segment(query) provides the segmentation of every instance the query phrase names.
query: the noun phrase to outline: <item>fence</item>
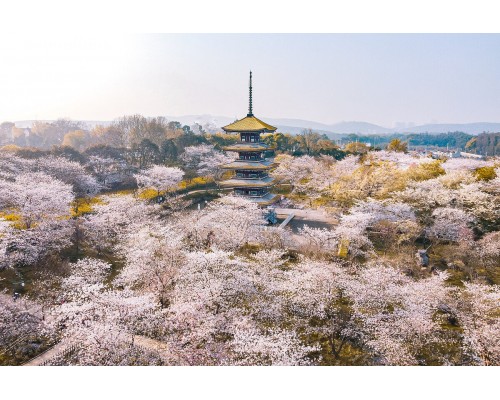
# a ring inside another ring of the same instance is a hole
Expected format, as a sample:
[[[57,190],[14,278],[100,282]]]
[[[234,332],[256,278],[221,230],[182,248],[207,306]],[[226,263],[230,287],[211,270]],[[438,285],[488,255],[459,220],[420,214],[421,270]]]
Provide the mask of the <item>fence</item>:
[[[64,344],[63,342],[60,342],[52,346],[40,354],[34,357],[22,365],[27,366],[31,365],[34,366],[45,366],[50,364],[57,358],[62,356],[63,357],[68,355],[75,351],[79,346],[79,344],[71,343]],[[39,363],[34,362],[39,358],[43,358],[48,352],[53,351],[56,346],[63,346],[63,348],[52,356],[45,360]]]
[[[70,346],[64,349],[50,358],[39,364],[39,366],[45,366],[49,365],[55,361],[55,359],[61,357],[65,357],[71,354],[77,350],[79,346],[79,344],[71,344]]]

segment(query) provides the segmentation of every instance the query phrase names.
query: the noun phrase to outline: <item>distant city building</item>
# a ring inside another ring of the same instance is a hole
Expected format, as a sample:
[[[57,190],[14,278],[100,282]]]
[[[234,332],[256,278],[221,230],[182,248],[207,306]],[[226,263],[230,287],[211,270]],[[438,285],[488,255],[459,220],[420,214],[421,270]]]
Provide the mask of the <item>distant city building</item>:
[[[464,152],[458,151],[432,151],[431,153],[432,157],[436,159],[445,158],[468,158],[479,159],[483,159],[485,158],[483,155]]]
[[[252,104],[252,74],[250,71],[249,96],[249,110],[246,117],[221,128],[228,133],[240,133],[240,141],[232,146],[223,147],[225,151],[237,152],[239,156],[237,160],[223,166],[221,168],[234,171],[234,176],[230,179],[221,182],[219,186],[233,189],[235,195],[244,196],[262,206],[270,205],[276,201],[278,196],[270,193],[269,190],[275,183],[275,179],[268,174],[269,170],[275,165],[273,159],[264,158],[265,152],[273,149],[261,141],[260,135],[263,133],[270,133],[275,132],[277,128],[266,123],[260,120],[253,115]]]
[[[486,158],[483,155],[470,153],[464,152],[460,152],[460,156],[466,158],[482,159]]]
[[[432,158],[438,159],[443,158],[457,158],[461,157],[459,151],[442,151],[438,150],[436,151],[431,151]]]

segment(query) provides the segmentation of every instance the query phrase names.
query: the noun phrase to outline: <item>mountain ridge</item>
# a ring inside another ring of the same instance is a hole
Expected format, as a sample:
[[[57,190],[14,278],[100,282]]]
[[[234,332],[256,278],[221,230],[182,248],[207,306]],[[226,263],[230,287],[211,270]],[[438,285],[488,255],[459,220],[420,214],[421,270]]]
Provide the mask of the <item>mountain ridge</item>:
[[[282,118],[262,117],[261,119],[277,127],[279,132],[295,134],[299,134],[305,129],[311,129],[316,132],[329,135],[361,134],[366,135],[374,135],[400,133],[443,133],[459,131],[475,135],[485,132],[500,132],[500,122],[444,123],[425,124],[414,126],[410,128],[389,128],[363,121],[343,121],[332,124],[327,124],[315,121],[289,118]],[[207,114],[191,114],[193,115],[175,116],[164,116],[170,121],[176,121],[186,125],[192,125],[198,122],[201,126],[208,124],[217,130],[237,119],[224,116],[215,116]],[[108,125],[113,121],[102,121],[82,120],[91,128],[97,125]],[[15,121],[16,126],[22,128],[31,126],[35,120],[25,120],[21,121]],[[42,120],[48,122],[53,120]]]

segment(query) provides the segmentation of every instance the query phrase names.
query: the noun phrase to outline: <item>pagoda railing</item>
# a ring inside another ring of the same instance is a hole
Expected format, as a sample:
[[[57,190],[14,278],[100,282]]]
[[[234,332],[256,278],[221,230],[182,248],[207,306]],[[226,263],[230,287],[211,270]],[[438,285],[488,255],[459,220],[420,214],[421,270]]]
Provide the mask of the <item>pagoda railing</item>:
[[[246,197],[259,198],[264,197],[270,193],[271,192],[266,192],[263,194],[259,195],[243,194],[236,194],[235,192],[235,196],[240,197]]]

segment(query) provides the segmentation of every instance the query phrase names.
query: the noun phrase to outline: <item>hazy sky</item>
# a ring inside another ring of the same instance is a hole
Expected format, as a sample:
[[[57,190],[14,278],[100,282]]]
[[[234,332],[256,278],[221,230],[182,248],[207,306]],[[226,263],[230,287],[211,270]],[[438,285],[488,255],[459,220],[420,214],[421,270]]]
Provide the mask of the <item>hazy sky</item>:
[[[10,120],[67,118],[94,120],[109,120],[127,114],[139,113],[147,116],[201,114],[241,117],[247,113],[248,70],[252,69],[254,76],[254,113],[261,117],[308,119],[326,123],[345,121],[365,121],[391,127],[397,122],[421,124],[432,122],[500,122],[500,34],[479,35],[465,34],[403,34],[211,34],[197,35],[177,34],[131,35],[96,37],[61,36],[5,36],[0,39],[0,121]]]

